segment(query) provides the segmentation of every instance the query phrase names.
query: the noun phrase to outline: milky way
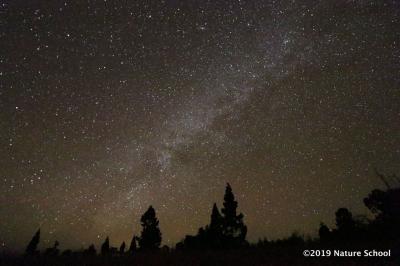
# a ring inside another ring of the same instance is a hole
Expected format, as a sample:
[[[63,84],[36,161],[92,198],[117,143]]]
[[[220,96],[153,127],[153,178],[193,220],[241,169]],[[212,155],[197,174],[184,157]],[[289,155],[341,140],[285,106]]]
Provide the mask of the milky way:
[[[22,249],[38,227],[42,229],[42,249],[57,239],[63,248],[78,248],[102,242],[107,235],[114,246],[140,232],[139,216],[152,204],[156,209],[165,244],[172,245],[208,222],[212,204],[221,206],[226,182],[230,182],[249,230],[248,240],[284,237],[295,231],[314,236],[321,221],[333,226],[335,209],[346,206],[355,214],[369,215],[361,200],[371,189],[384,186],[374,173],[374,167],[388,174],[399,173],[400,92],[399,5],[394,1],[170,1],[5,1],[1,2],[0,77],[0,154],[0,243],[4,249]]]

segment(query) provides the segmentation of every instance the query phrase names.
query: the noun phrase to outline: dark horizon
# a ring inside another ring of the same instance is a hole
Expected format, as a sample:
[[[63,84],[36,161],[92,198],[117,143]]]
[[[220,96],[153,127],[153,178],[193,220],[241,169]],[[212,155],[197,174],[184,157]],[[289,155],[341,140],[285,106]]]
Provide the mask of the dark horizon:
[[[385,227],[392,228],[394,219],[398,219],[399,211],[395,209],[399,206],[398,202],[400,195],[400,178],[395,175],[385,175],[376,171],[376,175],[385,185],[387,189],[374,189],[367,196],[363,198],[363,203],[369,211],[369,215],[354,215],[351,211],[344,207],[339,208],[335,213],[335,225],[328,227],[326,222],[322,221],[317,229],[318,233],[314,236],[301,234],[299,231],[295,231],[286,237],[278,239],[271,239],[264,236],[259,236],[258,240],[254,242],[247,241],[246,236],[248,228],[245,223],[244,215],[237,209],[238,205],[232,189],[228,182],[227,185],[221,210],[226,218],[226,212],[223,208],[233,208],[233,217],[238,218],[244,227],[245,231],[242,239],[243,243],[229,248],[241,248],[269,246],[269,249],[274,246],[285,245],[281,243],[290,243],[291,239],[295,239],[300,242],[296,244],[300,247],[305,244],[312,246],[316,244],[322,247],[347,247],[346,242],[351,244],[353,247],[367,247],[372,239],[378,237],[379,241],[385,240],[380,244],[374,243],[374,247],[381,247],[383,243],[393,241],[384,236],[387,232],[380,229],[380,222],[386,223]],[[60,249],[60,242],[56,240],[56,246],[49,246],[39,245],[44,232],[43,228],[39,228],[30,242],[23,250],[1,250],[3,256],[26,255],[33,239],[37,238],[35,246],[34,251],[45,256],[63,255],[67,252],[83,252],[84,255],[91,246],[94,248],[94,255],[98,254],[104,256],[103,252],[104,240],[99,243],[91,243],[86,246],[73,249],[68,248]],[[146,212],[141,218],[141,224],[147,214],[151,210],[156,221],[157,227],[160,233],[159,241],[156,249],[180,250],[183,248],[186,250],[196,250],[200,247],[192,246],[194,237],[199,237],[202,230],[207,231],[213,228],[213,223],[220,223],[215,219],[221,219],[221,215],[217,204],[215,202],[210,214],[209,223],[199,228],[194,235],[186,234],[180,241],[169,246],[162,243],[162,228],[159,227],[159,221],[155,210],[151,204]],[[121,243],[124,247],[121,252],[127,255],[131,253],[134,255],[143,248],[140,240],[143,236],[143,227],[142,231],[133,233],[129,239],[131,240],[129,250],[126,249],[128,241],[123,241],[119,243],[111,241],[113,236],[107,235],[105,240],[110,249],[115,248],[116,253]],[[228,247],[210,246],[211,243],[206,242],[207,248],[215,251],[227,249]],[[133,239],[139,239],[135,247],[131,251]],[[386,199],[381,196],[376,197],[376,192],[387,194]],[[389,221],[381,220],[385,215],[389,215]],[[398,228],[389,234],[395,235],[398,234]],[[354,223],[350,228],[346,229],[345,224],[350,225]],[[396,246],[386,244],[385,246],[391,248]],[[342,230],[345,233],[344,238],[340,234]],[[57,248],[57,252],[53,255],[48,251],[54,252]],[[393,248],[394,256],[398,250]],[[374,236],[377,232],[373,232],[378,229],[378,235]],[[231,196],[226,197],[229,192]],[[371,235],[366,237],[361,235]],[[296,256],[300,254],[298,254],[291,254]]]
[[[4,1],[0,7],[0,161],[0,249],[22,250],[38,228],[42,228],[41,245],[51,246],[57,238],[61,249],[86,247],[94,242],[98,247],[108,235],[112,244],[130,241],[131,235],[140,231],[140,217],[151,204],[157,211],[164,244],[171,246],[208,223],[213,202],[221,207],[225,184],[231,183],[248,229],[246,240],[254,243],[261,237],[272,239],[286,238],[296,230],[301,234],[316,236],[321,221],[334,228],[336,210],[345,206],[355,215],[370,215],[362,200],[374,189],[385,189],[385,185],[376,175],[374,168],[387,175],[400,173],[400,122],[400,31],[400,5],[395,1],[261,1],[180,1],[170,0],[145,3],[120,1],[34,1]]]
[[[305,234],[299,230],[294,230],[286,234],[279,237],[273,238],[268,237],[268,235],[261,235],[254,239],[250,239],[250,243],[255,243],[261,239],[268,238],[268,240],[276,240],[283,239],[288,237],[294,233],[298,233],[306,238],[314,238],[318,237],[318,227],[314,228],[314,233],[310,234]],[[48,246],[43,243],[40,244],[41,248],[44,249],[52,245],[54,241],[58,239],[56,235],[52,236],[52,239],[50,240],[45,236],[49,234],[46,227],[39,227],[42,231],[42,237],[44,236],[45,242]],[[31,234],[22,244],[21,242],[19,248],[15,249],[9,249],[5,246],[0,247],[0,251],[4,251],[19,254],[23,253],[27,243],[31,236]],[[85,243],[83,243],[79,246],[66,246],[65,249],[75,249],[77,250],[85,248],[90,244],[95,244],[95,246],[100,246],[105,239],[97,239],[96,241]],[[178,241],[174,243],[162,243],[163,247],[165,245],[172,248],[188,234],[193,234],[197,233],[197,228],[193,231],[184,233]],[[365,207],[366,213],[354,213],[358,216],[364,216],[371,219],[374,217],[373,213]],[[125,239],[115,241],[111,235],[107,235],[110,237],[110,244],[116,244],[124,242],[129,241],[131,237],[130,236]],[[334,228],[334,221],[335,217],[332,211],[332,217],[328,220],[324,221],[320,221]],[[377,188],[381,189],[385,189],[385,184],[375,172],[375,177],[381,182],[382,186]],[[136,220],[132,222],[132,228],[139,225],[140,215]],[[209,220],[208,216],[202,225],[206,225]],[[218,206],[222,205],[222,196],[219,203],[216,202]],[[161,230],[162,228],[163,220],[161,216],[160,218]],[[132,231],[131,235],[139,234],[139,231],[135,232]],[[239,203],[238,210],[242,211]],[[360,198],[360,204],[363,198],[364,197]],[[63,247],[62,242],[60,247]],[[245,218],[246,221],[246,215]]]

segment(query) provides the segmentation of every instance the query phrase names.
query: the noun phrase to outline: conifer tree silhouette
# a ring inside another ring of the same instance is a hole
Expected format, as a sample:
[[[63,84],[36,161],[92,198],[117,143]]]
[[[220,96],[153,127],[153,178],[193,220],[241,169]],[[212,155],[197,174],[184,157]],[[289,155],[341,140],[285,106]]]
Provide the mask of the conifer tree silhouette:
[[[216,203],[214,203],[212,210],[210,223],[209,228],[211,230],[215,232],[219,232],[221,230],[222,222],[222,217],[217,207]]]
[[[217,248],[221,247],[222,239],[222,233],[223,219],[217,207],[216,203],[214,203],[212,210],[211,216],[210,223],[206,228],[205,236],[204,243],[206,245],[213,248]],[[199,236],[201,236],[201,231],[199,231]]]
[[[141,220],[141,224],[143,228],[141,233],[141,237],[139,239],[139,246],[141,250],[153,250],[158,249],[161,243],[161,234],[160,230],[158,226],[159,222],[157,218],[156,217],[156,213],[153,207],[151,205],[146,212],[142,215]]]
[[[211,223],[204,228],[202,227],[198,228],[198,232],[196,236],[186,235],[183,241],[177,244],[177,247],[181,248],[194,249],[205,249],[216,248],[220,247],[222,233],[221,235],[221,216],[215,203],[214,204],[212,210],[210,222]]]
[[[136,245],[137,237],[134,235],[131,241],[129,249],[129,253],[133,254],[134,253],[136,252],[137,248],[137,243]]]
[[[247,227],[243,224],[243,214],[237,215],[236,211],[238,204],[234,197],[230,184],[228,182],[224,197],[224,207],[221,214],[218,209],[216,203],[213,204],[210,220],[210,224],[203,228],[202,226],[198,231],[197,235],[193,236],[187,235],[183,241],[183,242],[177,244],[177,246],[190,249],[196,248],[207,249],[214,249],[238,247],[248,244],[245,239],[247,231]]]
[[[38,245],[40,241],[40,228],[39,228],[29,243],[26,249],[26,254],[31,255],[38,253],[37,248]]]
[[[119,252],[121,255],[124,254],[126,245],[124,241],[123,241],[119,249]]]
[[[243,214],[241,213],[237,215],[236,213],[238,204],[235,200],[234,193],[233,195],[232,189],[229,183],[227,183],[226,189],[224,197],[223,207],[221,211],[223,215],[222,232],[224,237],[226,241],[229,246],[233,245],[237,246],[243,244],[245,240],[247,232],[247,228],[243,222]]]
[[[101,254],[104,255],[108,255],[110,250],[109,241],[109,237],[107,236],[104,242],[101,247]]]

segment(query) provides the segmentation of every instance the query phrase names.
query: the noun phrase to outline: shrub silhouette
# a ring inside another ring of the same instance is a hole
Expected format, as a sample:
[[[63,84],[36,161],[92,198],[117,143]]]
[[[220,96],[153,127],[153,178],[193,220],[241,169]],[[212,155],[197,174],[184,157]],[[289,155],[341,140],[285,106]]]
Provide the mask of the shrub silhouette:
[[[97,252],[96,253],[96,249],[94,245],[92,243],[88,248],[83,251],[83,255],[88,256],[95,256]]]
[[[332,234],[330,230],[324,223],[320,223],[320,227],[318,232],[319,234],[320,240],[322,243],[326,243],[331,241],[332,237]]]
[[[47,256],[55,256],[59,255],[60,250],[58,248],[59,244],[60,243],[56,240],[53,247],[49,248],[46,249],[45,254]]]

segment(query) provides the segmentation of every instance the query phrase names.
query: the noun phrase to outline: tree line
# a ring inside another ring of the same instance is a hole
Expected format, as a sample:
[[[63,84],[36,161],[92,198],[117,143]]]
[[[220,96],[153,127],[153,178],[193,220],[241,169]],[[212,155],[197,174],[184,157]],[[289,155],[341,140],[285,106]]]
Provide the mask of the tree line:
[[[388,176],[380,176],[387,186],[386,190],[374,189],[368,196],[363,199],[365,205],[373,215],[373,219],[369,219],[364,216],[355,216],[346,208],[339,208],[335,213],[336,226],[330,229],[326,224],[321,223],[318,232],[320,237],[313,239],[306,239],[298,234],[294,234],[288,238],[271,241],[265,238],[260,240],[256,243],[251,244],[246,240],[247,228],[244,222],[244,215],[237,212],[238,203],[235,198],[232,188],[229,183],[226,185],[223,206],[220,210],[215,202],[212,207],[209,224],[199,229],[196,235],[188,235],[175,246],[175,250],[218,250],[260,248],[269,249],[275,249],[293,247],[303,247],[307,245],[323,247],[379,245],[383,247],[392,245],[399,242],[400,236],[400,186],[400,180],[395,176]],[[128,249],[124,241],[118,248],[110,246],[109,236],[105,239],[98,252],[93,244],[81,252],[83,255],[92,256],[99,254],[103,256],[128,256],[137,253],[160,251],[162,236],[155,210],[151,205],[140,219],[142,229],[139,236],[133,236]],[[36,256],[40,254],[38,247],[40,240],[40,228],[28,244],[25,251],[26,256]],[[54,245],[44,251],[43,256],[55,256],[60,255],[59,242],[55,241]],[[395,187],[387,182],[389,178],[397,183]],[[66,255],[71,254],[72,250],[66,250],[61,254]],[[162,249],[169,250],[165,245]]]
[[[182,248],[209,247],[213,248],[234,247],[240,247],[248,244],[246,240],[247,228],[243,221],[243,213],[237,214],[238,203],[235,199],[232,189],[229,182],[226,187],[223,206],[220,213],[215,202],[213,205],[210,224],[204,228],[200,228],[197,236],[186,236],[183,242],[177,243],[177,248]],[[154,251],[159,249],[162,241],[162,234],[159,227],[159,221],[156,215],[156,211],[151,205],[141,217],[140,221],[142,228],[140,236],[133,236],[128,250],[126,250],[126,243],[123,241],[119,248],[111,247],[108,235],[101,246],[100,254],[105,256],[112,255],[134,254],[135,252],[146,251]],[[38,246],[40,240],[40,230],[39,228],[25,249],[26,255],[39,255]],[[55,241],[54,246],[45,250],[44,255],[57,255],[61,252],[58,248],[59,242]],[[93,244],[82,252],[87,255],[96,255],[97,253]]]
[[[151,205],[141,218],[141,223],[142,229],[140,237],[134,235],[132,239],[128,250],[126,252],[126,243],[123,241],[119,248],[111,247],[109,241],[108,235],[101,246],[100,253],[102,256],[115,255],[132,254],[140,250],[146,250],[146,251],[159,249],[162,239],[162,235],[159,226],[159,222],[156,216],[155,210]],[[40,241],[40,230],[39,228],[27,246],[25,252],[26,255],[39,255],[38,245]],[[55,240],[54,246],[45,250],[44,255],[52,255],[54,256],[59,255],[60,251],[58,248],[59,242]],[[97,255],[96,247],[92,243],[88,248],[83,251],[83,254],[88,255]],[[65,250],[63,254],[73,253],[69,250]]]

